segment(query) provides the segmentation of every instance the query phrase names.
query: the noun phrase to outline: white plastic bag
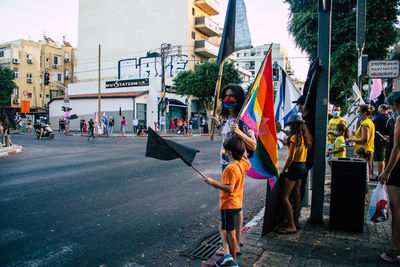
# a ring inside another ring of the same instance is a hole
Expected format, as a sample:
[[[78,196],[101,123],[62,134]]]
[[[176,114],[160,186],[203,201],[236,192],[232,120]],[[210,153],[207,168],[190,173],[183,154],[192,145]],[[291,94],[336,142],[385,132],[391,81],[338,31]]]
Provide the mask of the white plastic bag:
[[[367,222],[374,224],[374,223],[386,221],[388,218],[388,207],[387,209],[388,198],[385,186],[380,183],[378,183],[377,187],[374,189],[371,197],[370,202],[367,218]]]

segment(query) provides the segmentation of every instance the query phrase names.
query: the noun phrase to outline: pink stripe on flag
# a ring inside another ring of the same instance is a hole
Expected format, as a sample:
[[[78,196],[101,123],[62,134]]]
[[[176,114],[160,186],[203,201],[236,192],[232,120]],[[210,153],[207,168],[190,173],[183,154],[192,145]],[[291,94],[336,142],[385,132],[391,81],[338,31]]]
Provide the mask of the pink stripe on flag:
[[[373,79],[373,85],[372,89],[370,93],[370,100],[376,99],[381,94],[382,90],[382,80],[380,79]]]

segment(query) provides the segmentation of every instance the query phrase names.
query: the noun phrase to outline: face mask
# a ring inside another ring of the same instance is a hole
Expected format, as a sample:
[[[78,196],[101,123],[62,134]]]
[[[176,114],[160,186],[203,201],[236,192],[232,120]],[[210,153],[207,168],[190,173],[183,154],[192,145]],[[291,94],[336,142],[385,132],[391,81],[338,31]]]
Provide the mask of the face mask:
[[[339,115],[340,115],[338,111],[334,111],[333,114],[334,117],[339,117]]]
[[[339,134],[335,129],[334,131],[334,135],[338,136]]]
[[[226,97],[223,101],[223,103],[224,107],[228,109],[229,110],[230,110],[234,109],[237,103],[235,98],[230,97]]]
[[[359,113],[358,112],[356,116],[359,120],[361,118],[361,114]]]

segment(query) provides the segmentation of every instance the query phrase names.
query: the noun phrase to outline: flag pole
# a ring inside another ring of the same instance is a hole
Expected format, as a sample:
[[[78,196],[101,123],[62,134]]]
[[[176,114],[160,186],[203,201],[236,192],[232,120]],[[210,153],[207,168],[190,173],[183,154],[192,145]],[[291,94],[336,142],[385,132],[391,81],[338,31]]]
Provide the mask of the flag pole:
[[[192,167],[194,171],[195,170],[198,174],[200,174],[204,180],[205,179],[207,178],[198,170],[193,166],[191,164],[191,169]]]
[[[222,61],[222,62],[219,69],[219,78],[216,85],[214,100],[213,113],[212,115],[217,117],[218,119],[217,108],[219,100],[220,90],[222,80],[222,76],[224,64],[224,61]],[[210,139],[212,142],[214,138],[215,124],[215,120],[212,120],[210,132]]]
[[[254,89],[254,85],[253,83],[252,89],[247,95],[245,100],[237,117],[235,123],[237,124],[241,118],[241,115],[248,102],[249,101]],[[264,58],[256,76],[256,79],[254,81],[255,83],[261,72],[261,69],[263,69],[264,64],[269,53],[272,47],[273,43],[272,42],[268,50],[267,54]]]

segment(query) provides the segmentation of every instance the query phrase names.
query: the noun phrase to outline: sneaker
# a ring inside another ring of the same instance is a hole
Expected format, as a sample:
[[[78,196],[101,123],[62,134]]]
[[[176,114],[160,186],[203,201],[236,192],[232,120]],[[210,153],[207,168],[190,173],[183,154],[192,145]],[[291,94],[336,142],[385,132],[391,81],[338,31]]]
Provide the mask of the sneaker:
[[[226,266],[235,267],[239,267],[238,263],[237,262],[233,262],[232,264]]]
[[[226,254],[228,255],[223,256],[221,259],[216,261],[215,264],[217,267],[226,266],[231,266],[231,265],[233,262],[233,258],[231,254]]]

